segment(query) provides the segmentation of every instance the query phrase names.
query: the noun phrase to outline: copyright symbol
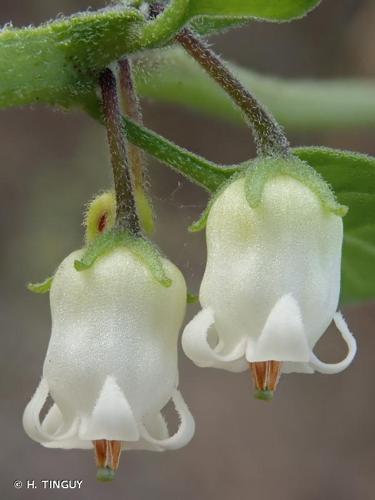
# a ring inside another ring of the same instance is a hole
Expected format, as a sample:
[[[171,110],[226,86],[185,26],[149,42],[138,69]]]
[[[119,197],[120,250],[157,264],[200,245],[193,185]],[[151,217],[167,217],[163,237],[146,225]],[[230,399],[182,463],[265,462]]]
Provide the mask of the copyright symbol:
[[[13,483],[14,488],[19,489],[23,488],[22,487],[22,481],[18,480],[15,480]]]

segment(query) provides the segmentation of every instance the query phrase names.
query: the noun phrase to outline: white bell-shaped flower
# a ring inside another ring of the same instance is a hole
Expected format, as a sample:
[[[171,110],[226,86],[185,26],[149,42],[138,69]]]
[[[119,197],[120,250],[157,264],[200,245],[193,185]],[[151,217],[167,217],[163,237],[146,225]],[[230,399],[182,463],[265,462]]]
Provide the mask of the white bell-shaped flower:
[[[325,373],[335,373],[345,369],[351,362],[356,352],[356,343],[340,313],[336,311],[339,299],[341,256],[343,233],[342,219],[324,208],[318,196],[306,185],[287,175],[270,177],[264,185],[261,201],[257,207],[251,208],[245,196],[245,179],[241,178],[232,182],[214,201],[207,220],[207,264],[200,290],[200,301],[203,308],[186,327],[182,339],[184,352],[199,366],[222,368],[235,372],[245,370],[250,365],[260,397],[266,397],[275,387],[281,372],[300,372],[311,373],[315,370]],[[350,351],[341,363],[327,364],[317,359],[312,350],[333,319]]]
[[[194,432],[194,421],[178,389],[177,342],[186,307],[186,286],[183,276],[170,261],[162,259],[165,272],[172,281],[170,288],[164,287],[153,278],[147,266],[125,247],[118,247],[103,256],[90,268],[82,272],[75,271],[74,262],[82,257],[84,250],[74,252],[63,261],[54,276],[51,293],[52,332],[39,387],[25,410],[23,421],[25,430],[30,437],[49,448],[92,448],[95,444],[98,466],[110,474],[117,466],[121,449],[146,449],[160,451],[182,447],[190,440]],[[170,437],[161,410],[172,399],[180,420],[178,431]],[[41,422],[40,413],[49,394],[54,404]]]

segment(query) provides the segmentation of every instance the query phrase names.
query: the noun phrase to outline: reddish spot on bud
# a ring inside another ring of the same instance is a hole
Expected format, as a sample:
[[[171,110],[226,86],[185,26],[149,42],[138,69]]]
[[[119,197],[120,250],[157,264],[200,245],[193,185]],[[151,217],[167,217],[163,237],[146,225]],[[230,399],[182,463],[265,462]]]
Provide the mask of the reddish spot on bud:
[[[101,234],[103,232],[106,227],[107,223],[107,213],[103,213],[99,219],[98,226],[98,230]]]

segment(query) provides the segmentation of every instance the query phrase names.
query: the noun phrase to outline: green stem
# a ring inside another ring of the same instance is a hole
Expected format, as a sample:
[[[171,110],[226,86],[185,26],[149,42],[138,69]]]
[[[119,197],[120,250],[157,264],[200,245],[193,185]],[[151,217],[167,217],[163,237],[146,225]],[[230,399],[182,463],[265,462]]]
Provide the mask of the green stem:
[[[131,142],[159,160],[165,163],[188,178],[201,186],[211,192],[215,192],[228,178],[247,165],[247,161],[242,164],[228,166],[218,165],[177,145],[148,129],[139,125],[125,117],[122,117],[127,136]]]
[[[100,74],[100,84],[102,96],[104,120],[107,130],[108,141],[110,150],[116,197],[116,226],[122,229],[127,230],[136,235],[140,234],[140,229],[133,192],[131,174],[129,166],[125,138],[122,128],[121,120],[121,116],[117,94],[117,89],[116,80],[111,70],[107,69]]]
[[[96,88],[99,73],[114,60],[149,47],[162,46],[170,40],[187,21],[187,6],[190,0],[172,0],[163,15],[151,22],[147,22],[142,14],[135,9],[115,7],[69,17],[36,27],[16,29],[7,27],[0,31],[0,107],[26,105],[38,102],[67,107],[92,101]]]
[[[95,93],[99,72],[126,52],[138,49],[141,42],[137,36],[139,30],[145,23],[142,15],[134,9],[107,9],[99,11],[70,17],[37,27],[30,27],[18,29],[4,28],[0,33],[0,107],[30,104],[37,102],[67,106],[81,103],[89,95]]]

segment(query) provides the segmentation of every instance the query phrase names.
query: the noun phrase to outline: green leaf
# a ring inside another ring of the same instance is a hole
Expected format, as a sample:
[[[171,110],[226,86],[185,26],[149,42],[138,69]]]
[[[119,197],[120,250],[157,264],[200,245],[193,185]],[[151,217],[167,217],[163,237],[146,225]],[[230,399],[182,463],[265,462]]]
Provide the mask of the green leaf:
[[[7,27],[0,32],[0,107],[28,104],[38,102],[67,106],[83,101],[87,93],[93,92],[99,70],[127,51],[131,38],[142,23],[142,18],[136,10],[107,10],[78,15],[53,22],[37,27],[17,29]]]
[[[249,20],[249,18],[235,17],[223,17],[201,16],[203,17],[198,17],[192,20],[190,24],[189,24],[193,31],[201,35],[208,35],[226,31],[230,29],[237,28],[242,26],[246,24]]]
[[[343,255],[342,278],[342,298],[343,302],[355,302],[367,300],[373,300],[375,297],[375,223],[371,225],[360,227],[351,230],[345,233]]]
[[[344,151],[335,150],[327,148],[308,147],[306,148],[295,148],[294,153],[315,168],[334,189],[339,202],[348,206],[350,210],[344,219],[344,227],[345,231],[343,253],[342,280],[342,301],[347,302],[354,302],[362,300],[375,299],[375,158],[360,154]]]
[[[93,105],[99,71],[125,54],[133,53],[145,48],[160,46],[170,41],[186,22],[189,0],[172,0],[164,12],[152,22],[146,22],[142,13],[134,8],[116,6],[112,8],[105,8],[95,12],[82,13],[45,24],[38,27],[30,27],[18,29],[7,27],[0,31],[0,107],[19,106],[40,102],[67,107],[75,105]]]
[[[30,283],[27,285],[27,289],[33,293],[42,294],[48,293],[52,285],[53,280],[53,276],[46,278],[43,282],[37,283]]]
[[[189,13],[191,17],[205,15],[211,16],[252,17],[272,21],[285,21],[301,17],[318,5],[321,0],[190,0]]]

